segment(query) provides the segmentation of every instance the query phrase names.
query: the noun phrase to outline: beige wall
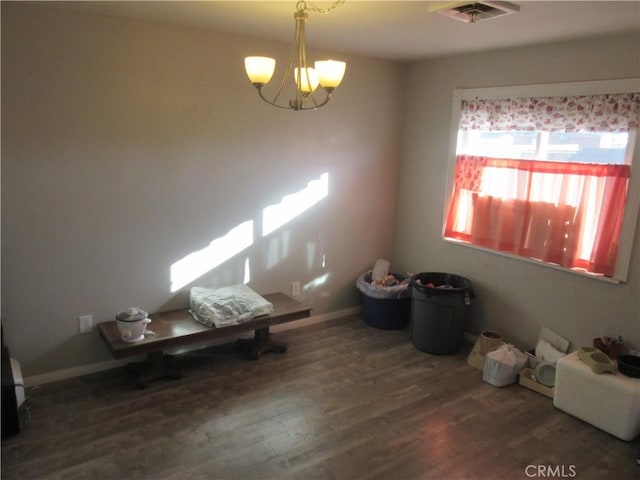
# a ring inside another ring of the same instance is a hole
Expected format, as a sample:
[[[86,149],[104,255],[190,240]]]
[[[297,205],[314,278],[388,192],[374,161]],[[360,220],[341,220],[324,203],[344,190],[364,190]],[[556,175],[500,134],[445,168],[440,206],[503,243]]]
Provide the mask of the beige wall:
[[[248,261],[252,288],[261,293],[290,290],[293,280],[305,285],[324,278],[304,290],[301,298],[319,315],[355,306],[360,302],[354,279],[378,258],[391,256],[400,130],[402,65],[333,53],[348,62],[346,78],[329,105],[315,112],[295,112],[275,109],[260,101],[245,75],[242,58],[249,54],[276,54],[282,62],[290,46],[202,30],[107,18],[20,3],[2,3],[2,321],[6,340],[27,377],[111,359],[96,331],[79,335],[77,315],[92,314],[96,322],[111,320],[120,309],[137,305],[150,311],[187,306],[189,285],[218,286],[243,282]],[[178,291],[171,292],[170,266],[189,254],[199,251],[247,220],[255,222],[252,245]],[[328,196],[272,234],[262,237],[262,208],[280,202],[284,196],[299,191],[326,172],[329,178]]]
[[[636,233],[628,284],[615,285],[444,242],[441,233],[447,175],[447,162],[453,89],[637,77],[640,73],[640,38],[636,35],[622,35],[588,40],[451,57],[415,63],[409,67],[406,83],[407,100],[399,184],[393,261],[401,267],[413,271],[445,271],[460,274],[472,280],[478,297],[468,330],[477,334],[487,328],[496,329],[521,348],[534,348],[540,327],[545,325],[570,339],[576,347],[589,344],[603,329],[606,335],[622,335],[635,349],[640,349],[640,234]]]

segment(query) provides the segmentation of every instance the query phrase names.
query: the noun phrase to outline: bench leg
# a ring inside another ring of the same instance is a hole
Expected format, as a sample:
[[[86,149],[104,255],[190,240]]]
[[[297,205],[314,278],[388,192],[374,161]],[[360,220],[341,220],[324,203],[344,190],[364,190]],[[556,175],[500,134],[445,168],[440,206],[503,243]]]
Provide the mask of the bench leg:
[[[236,343],[245,353],[251,360],[258,360],[261,354],[271,352],[278,352],[283,353],[287,351],[287,346],[285,343],[270,339],[269,328],[267,327],[254,330],[254,339],[238,339]]]
[[[171,365],[173,357],[169,355],[164,355],[161,350],[156,352],[152,352],[147,355],[147,361],[139,363],[131,363],[126,366],[132,373],[136,375],[136,385],[140,388],[146,388],[152,381],[163,378],[172,378],[177,379],[182,378],[182,371],[176,368]]]

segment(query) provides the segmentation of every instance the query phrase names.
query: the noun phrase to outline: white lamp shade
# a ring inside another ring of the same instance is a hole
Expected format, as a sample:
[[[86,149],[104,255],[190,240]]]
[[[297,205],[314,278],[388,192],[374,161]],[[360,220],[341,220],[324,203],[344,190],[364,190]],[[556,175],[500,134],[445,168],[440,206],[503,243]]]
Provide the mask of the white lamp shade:
[[[251,57],[245,57],[245,69],[250,81],[254,84],[267,84],[273,75],[275,67],[275,58],[253,56]]]
[[[341,82],[345,73],[346,63],[341,61],[325,60],[323,61],[315,61],[315,67],[320,85],[325,88],[336,88]]]
[[[294,72],[294,78],[296,85],[300,85],[300,90],[304,93],[310,93],[314,91],[317,87],[319,83],[318,77],[315,70],[310,67],[301,70],[303,71],[301,76],[300,81],[298,81],[299,73],[300,68],[295,67]]]

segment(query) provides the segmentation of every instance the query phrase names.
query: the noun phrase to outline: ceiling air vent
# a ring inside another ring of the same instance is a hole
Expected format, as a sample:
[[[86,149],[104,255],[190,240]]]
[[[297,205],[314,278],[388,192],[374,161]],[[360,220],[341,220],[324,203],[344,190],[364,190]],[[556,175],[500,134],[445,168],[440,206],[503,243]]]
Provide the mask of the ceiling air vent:
[[[443,2],[435,4],[429,7],[429,12],[434,12],[468,23],[475,23],[511,14],[517,13],[521,7],[512,3],[497,1],[483,1],[481,2]]]

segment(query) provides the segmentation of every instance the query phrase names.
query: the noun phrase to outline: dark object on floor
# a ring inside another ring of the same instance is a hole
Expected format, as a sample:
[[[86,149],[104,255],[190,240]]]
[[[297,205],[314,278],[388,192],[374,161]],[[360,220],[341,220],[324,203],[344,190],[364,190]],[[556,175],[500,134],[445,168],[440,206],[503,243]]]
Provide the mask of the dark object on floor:
[[[4,340],[2,337],[2,357],[1,361],[2,369],[2,431],[2,439],[6,438],[19,433],[20,428],[18,412],[18,408],[15,387],[16,387],[12,370],[10,356],[8,347],[4,344]]]
[[[636,378],[640,378],[640,357],[633,355],[621,355],[618,359],[618,370],[623,374],[627,376]]]
[[[412,290],[411,295],[412,299],[411,312],[411,341],[416,348],[425,352],[441,355],[453,354],[458,351],[462,343],[465,325],[471,301],[475,296],[470,279],[448,273],[431,272],[415,274],[411,279]]]

